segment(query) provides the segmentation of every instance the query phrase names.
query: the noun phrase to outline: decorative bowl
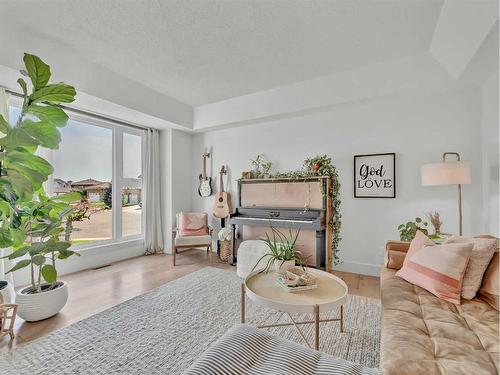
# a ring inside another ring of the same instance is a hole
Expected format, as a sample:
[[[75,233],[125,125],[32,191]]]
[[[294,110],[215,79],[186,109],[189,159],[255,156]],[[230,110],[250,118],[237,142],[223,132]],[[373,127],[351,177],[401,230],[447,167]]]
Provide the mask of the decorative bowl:
[[[290,269],[289,269],[286,274],[288,277],[292,278],[293,276],[298,277],[299,281],[297,285],[302,286],[308,286],[316,284],[316,277],[299,267],[294,267]]]

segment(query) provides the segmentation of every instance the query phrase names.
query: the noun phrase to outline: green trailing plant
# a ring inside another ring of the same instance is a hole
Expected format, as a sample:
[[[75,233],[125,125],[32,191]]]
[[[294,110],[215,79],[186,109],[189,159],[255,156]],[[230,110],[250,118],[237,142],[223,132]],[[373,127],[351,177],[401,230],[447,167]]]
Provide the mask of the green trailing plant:
[[[331,187],[329,194],[332,204],[330,217],[328,219],[328,227],[332,235],[331,251],[334,265],[342,263],[340,256],[340,251],[339,247],[341,239],[341,228],[342,224],[341,220],[342,216],[340,210],[341,203],[340,196],[340,185],[338,173],[336,168],[333,164],[332,159],[326,155],[319,155],[319,156],[308,158],[304,161],[302,169],[288,172],[279,172],[271,175],[271,178],[281,178],[298,179],[312,177],[317,177],[326,176],[330,177]],[[326,193],[322,191],[323,196]]]
[[[269,252],[263,255],[252,269],[252,271],[255,270],[261,261],[265,260],[266,262],[265,266],[262,271],[264,272],[268,272],[277,264],[281,263],[280,266],[286,261],[297,260],[302,264],[302,260],[303,258],[301,253],[295,250],[296,242],[300,232],[298,229],[294,234],[291,228],[289,228],[288,235],[284,234],[272,226],[271,229],[272,238],[266,233],[266,237],[265,242],[269,248]]]
[[[416,217],[414,222],[409,220],[406,224],[399,224],[398,229],[400,236],[400,240],[409,242],[412,241],[415,236],[417,231],[421,231],[426,235],[428,235],[428,231],[426,228],[428,223],[423,221],[420,217]]]
[[[15,124],[11,124],[0,115],[0,248],[12,248],[12,253],[6,257],[18,262],[7,272],[13,272],[30,265],[31,271],[31,293],[42,292],[42,278],[55,288],[57,280],[56,259],[65,259],[74,254],[69,248],[72,243],[59,240],[67,229],[63,224],[72,211],[71,202],[78,198],[72,193],[57,197],[47,197],[42,186],[54,170],[49,162],[36,154],[37,148],[57,149],[61,140],[59,128],[64,127],[68,120],[68,116],[60,105],[74,101],[76,93],[74,88],[64,83],[49,83],[51,76],[50,67],[37,56],[25,53],[24,57],[25,73],[29,78],[30,84],[20,77],[18,81],[23,93],[23,103],[20,115]]]

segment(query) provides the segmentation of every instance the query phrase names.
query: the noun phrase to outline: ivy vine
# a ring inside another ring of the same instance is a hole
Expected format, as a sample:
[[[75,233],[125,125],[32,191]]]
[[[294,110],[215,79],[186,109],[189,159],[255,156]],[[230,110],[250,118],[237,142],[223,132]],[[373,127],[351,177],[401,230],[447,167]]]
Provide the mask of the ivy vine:
[[[331,158],[326,155],[320,155],[305,160],[301,169],[287,172],[278,172],[270,175],[269,178],[283,178],[298,179],[302,178],[328,176],[331,180],[331,188],[329,192],[329,198],[331,198],[332,204],[331,216],[328,219],[328,227],[332,234],[331,250],[333,259],[333,264],[337,265],[342,262],[339,255],[340,251],[339,246],[341,239],[341,216],[340,208],[341,202],[339,194],[340,188],[340,184],[337,169],[333,164]]]

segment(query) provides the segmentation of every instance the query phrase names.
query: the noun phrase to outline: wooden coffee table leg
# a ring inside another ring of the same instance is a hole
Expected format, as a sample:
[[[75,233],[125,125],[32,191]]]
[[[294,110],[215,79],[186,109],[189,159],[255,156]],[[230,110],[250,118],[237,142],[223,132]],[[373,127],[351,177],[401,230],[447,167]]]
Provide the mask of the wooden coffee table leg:
[[[314,314],[315,334],[315,349],[318,350],[319,350],[320,331],[319,326],[320,320],[319,305],[314,305]]]
[[[241,285],[241,304],[240,317],[241,323],[245,323],[245,285],[243,282]]]
[[[343,322],[344,324],[343,317],[344,313],[343,309],[343,305],[341,305],[340,308],[340,332],[343,333],[344,331],[344,326]]]

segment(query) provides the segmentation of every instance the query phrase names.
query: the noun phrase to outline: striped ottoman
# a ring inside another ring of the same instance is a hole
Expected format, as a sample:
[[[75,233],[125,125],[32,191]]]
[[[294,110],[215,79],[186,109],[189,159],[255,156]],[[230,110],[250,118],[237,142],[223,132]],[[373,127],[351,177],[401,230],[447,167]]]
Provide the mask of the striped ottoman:
[[[331,375],[382,375],[383,371],[366,367],[311,349],[290,341],[273,335],[265,331],[246,325],[241,324],[233,327],[214,344],[202,354],[200,358],[189,368],[183,373],[187,375],[207,375],[214,374],[223,375],[227,374],[260,375],[280,374],[285,375],[308,375],[312,374]]]

